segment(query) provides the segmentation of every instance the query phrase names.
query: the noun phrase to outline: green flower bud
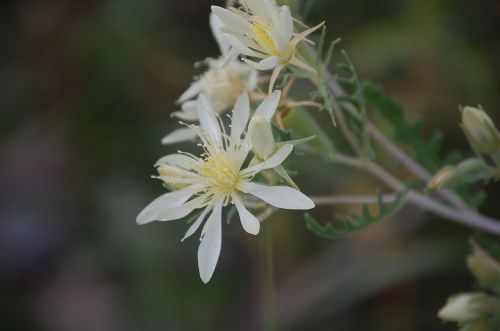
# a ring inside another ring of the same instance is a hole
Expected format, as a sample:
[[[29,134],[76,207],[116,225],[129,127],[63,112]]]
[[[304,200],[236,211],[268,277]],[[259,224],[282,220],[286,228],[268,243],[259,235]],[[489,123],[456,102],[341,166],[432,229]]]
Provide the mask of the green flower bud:
[[[456,166],[445,166],[434,176],[428,184],[427,189],[431,191],[439,190],[446,186],[452,186],[461,183],[470,183],[482,180],[488,180],[497,176],[497,171],[493,168],[491,168],[480,159],[468,159],[463,161]]]
[[[500,294],[500,263],[493,258],[487,253],[478,247],[474,248],[474,253],[467,258],[467,263],[469,268],[479,282],[482,287],[495,291]]]
[[[251,120],[249,125],[248,132],[248,137],[253,151],[259,159],[265,160],[272,155],[276,148],[276,145],[270,123],[264,118],[259,116],[254,116]]]
[[[490,117],[483,111],[479,109],[471,107],[464,107],[462,114],[462,127],[470,143],[477,152],[484,154],[493,154],[500,150],[500,133],[499,133]]]
[[[495,313],[500,309],[500,301],[481,292],[473,292],[471,293],[464,293],[453,296],[449,298],[447,303],[438,313],[439,318],[445,321],[455,322],[460,324],[473,322],[488,314]]]

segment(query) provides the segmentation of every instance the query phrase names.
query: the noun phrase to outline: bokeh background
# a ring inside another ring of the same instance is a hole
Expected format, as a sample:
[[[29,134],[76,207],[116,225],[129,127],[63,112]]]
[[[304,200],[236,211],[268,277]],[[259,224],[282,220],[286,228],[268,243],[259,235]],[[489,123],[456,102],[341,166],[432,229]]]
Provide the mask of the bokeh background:
[[[160,139],[177,124],[168,115],[177,108],[174,103],[196,72],[192,63],[218,54],[208,27],[209,6],[223,1],[193,0],[3,1],[0,5],[0,330],[25,331],[260,330],[259,239],[245,234],[237,223],[225,226],[222,255],[212,281],[206,286],[199,279],[196,261],[197,239],[179,243],[187,226],[181,222],[157,223],[141,227],[134,224],[137,213],[164,189],[149,177],[156,159],[177,149],[160,145]],[[450,294],[473,288],[473,280],[466,269],[464,260],[471,231],[407,207],[394,218],[347,239],[331,242],[316,237],[305,229],[301,213],[280,213],[273,216],[273,224],[279,325],[281,330],[397,330],[455,330],[453,324],[443,325],[436,317],[436,312]],[[482,104],[499,125],[500,93],[500,2],[496,0],[315,0],[309,17],[311,21],[327,20],[329,38],[341,37],[361,77],[380,84],[406,107],[409,118],[424,120],[423,135],[428,137],[442,129],[445,139],[444,150],[456,148],[469,153],[467,143],[459,127],[458,104]],[[355,193],[367,191],[366,178],[309,158],[294,165],[300,171],[296,181],[310,194],[334,192]],[[490,197],[481,210],[500,218],[499,187],[489,186]],[[330,219],[336,208],[321,208],[314,213],[322,222]]]

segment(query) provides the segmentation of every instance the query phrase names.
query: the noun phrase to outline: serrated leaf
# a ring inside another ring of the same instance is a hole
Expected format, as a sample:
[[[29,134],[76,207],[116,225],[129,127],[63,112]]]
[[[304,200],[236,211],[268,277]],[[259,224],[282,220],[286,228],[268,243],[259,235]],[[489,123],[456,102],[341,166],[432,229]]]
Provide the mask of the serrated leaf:
[[[335,78],[338,84],[342,86],[346,93],[346,95],[336,97],[336,100],[340,107],[340,108],[346,119],[347,124],[356,138],[357,146],[364,156],[372,160],[375,160],[375,154],[371,144],[368,128],[368,122],[365,102],[365,98],[362,85],[359,81],[355,68],[345,50],[341,50],[342,60],[337,66],[347,76],[340,76]],[[356,111],[354,112],[349,110],[348,105],[353,106]]]
[[[318,236],[329,239],[338,239],[346,237],[355,233],[362,229],[391,217],[393,215],[403,207],[407,192],[406,191],[396,195],[394,202],[388,203],[384,203],[382,194],[380,194],[378,203],[379,211],[373,215],[370,211],[369,205],[364,205],[361,214],[354,214],[342,216],[338,215],[334,217],[337,224],[327,223],[324,225],[319,224],[310,214],[305,214],[306,225],[308,229]]]

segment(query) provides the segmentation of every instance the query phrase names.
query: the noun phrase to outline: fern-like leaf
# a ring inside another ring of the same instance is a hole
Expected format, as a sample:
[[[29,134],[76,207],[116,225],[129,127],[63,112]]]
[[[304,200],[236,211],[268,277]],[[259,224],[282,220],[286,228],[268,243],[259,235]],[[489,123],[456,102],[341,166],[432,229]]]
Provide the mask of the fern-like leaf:
[[[342,215],[335,215],[335,226],[331,223],[327,223],[324,225],[319,224],[310,214],[305,214],[306,225],[308,229],[318,236],[328,239],[338,239],[346,237],[355,233],[362,229],[391,217],[393,215],[403,207],[407,192],[407,191],[396,194],[396,199],[392,202],[386,204],[383,200],[383,195],[379,193],[378,205],[379,209],[377,213],[372,214],[368,205],[364,205],[361,214]]]

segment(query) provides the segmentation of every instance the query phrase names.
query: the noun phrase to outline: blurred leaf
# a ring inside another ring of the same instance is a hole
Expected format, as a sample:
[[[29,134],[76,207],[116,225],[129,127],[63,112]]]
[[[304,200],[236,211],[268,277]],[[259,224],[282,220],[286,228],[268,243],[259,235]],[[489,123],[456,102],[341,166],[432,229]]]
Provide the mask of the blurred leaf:
[[[395,201],[391,203],[384,203],[383,198],[383,194],[379,194],[378,206],[379,210],[374,216],[370,211],[369,205],[364,205],[363,210],[361,215],[356,214],[346,215],[345,216],[337,215],[335,217],[336,222],[341,224],[337,227],[328,222],[323,226],[316,221],[310,214],[305,214],[306,225],[308,229],[318,236],[330,239],[339,239],[353,234],[360,230],[378,222],[382,221],[390,217],[400,210],[404,204],[407,191],[405,191],[396,195]]]
[[[285,126],[293,131],[295,138],[301,138],[313,136],[317,138],[308,143],[320,152],[327,154],[335,152],[335,147],[330,138],[307,110],[300,108],[295,108],[290,111],[284,119]],[[277,132],[278,136],[281,133]],[[280,141],[286,141],[285,139]]]

